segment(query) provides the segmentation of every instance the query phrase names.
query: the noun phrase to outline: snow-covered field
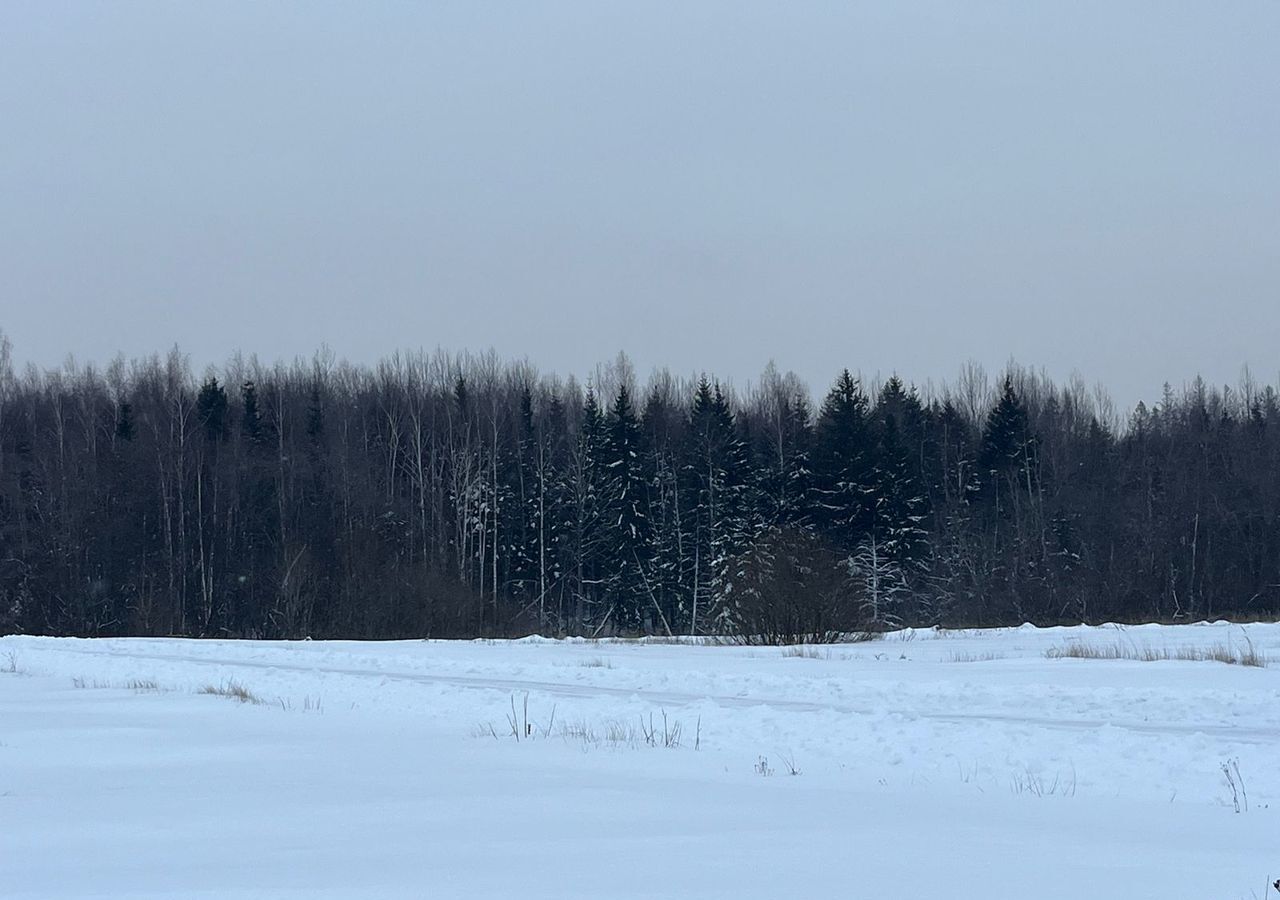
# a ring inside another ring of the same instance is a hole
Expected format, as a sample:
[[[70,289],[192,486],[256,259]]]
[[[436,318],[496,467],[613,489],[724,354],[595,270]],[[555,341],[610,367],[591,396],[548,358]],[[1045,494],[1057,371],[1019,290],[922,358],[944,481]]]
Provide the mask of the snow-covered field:
[[[794,650],[633,642],[265,642],[0,638],[0,896],[8,898],[710,897],[1179,898],[1280,898],[1267,884],[1280,876],[1280,625],[1203,625],[896,633],[878,642]],[[1047,658],[1046,652],[1073,644],[1142,651],[1251,647],[1275,661],[1267,669],[1205,661]],[[234,686],[246,688],[259,704],[200,691]],[[1244,784],[1234,798],[1222,765]]]

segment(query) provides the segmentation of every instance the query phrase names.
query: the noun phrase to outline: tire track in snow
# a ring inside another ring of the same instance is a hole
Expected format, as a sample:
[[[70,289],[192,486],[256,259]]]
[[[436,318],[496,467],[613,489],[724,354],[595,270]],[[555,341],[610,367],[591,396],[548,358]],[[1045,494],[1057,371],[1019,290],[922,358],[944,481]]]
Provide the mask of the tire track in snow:
[[[1104,719],[1075,719],[1014,715],[999,712],[943,713],[886,707],[876,708],[790,699],[687,693],[511,678],[496,678],[342,667],[322,664],[310,665],[165,653],[144,653],[113,650],[91,650],[58,647],[51,652],[143,661],[152,660],[211,666],[376,679],[430,685],[446,685],[472,690],[502,692],[539,692],[554,696],[586,699],[603,696],[629,700],[639,699],[661,706],[689,706],[706,703],[732,708],[764,708],[803,713],[835,713],[864,716],[891,715],[959,725],[982,723],[1032,726],[1071,731],[1088,731],[1109,727],[1141,734],[1190,736],[1198,734],[1246,742],[1275,745],[1280,742],[1280,728],[1268,728],[1120,721]]]

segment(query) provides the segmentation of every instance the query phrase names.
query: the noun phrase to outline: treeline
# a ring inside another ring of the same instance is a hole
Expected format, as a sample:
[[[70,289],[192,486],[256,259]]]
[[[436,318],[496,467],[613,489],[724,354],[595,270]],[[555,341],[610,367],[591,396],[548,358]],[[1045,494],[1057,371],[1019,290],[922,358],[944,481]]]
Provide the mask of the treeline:
[[[685,380],[660,372],[640,386],[624,360],[598,373],[586,386],[488,356],[399,355],[370,368],[317,359],[269,367],[243,360],[197,378],[180,352],[136,362],[16,374],[0,345],[0,632],[275,637],[473,636],[535,632],[562,634],[721,633],[766,640],[821,639],[900,623],[974,625],[1275,615],[1280,608],[1280,398],[1273,388],[1210,389],[1199,381],[1120,421],[1094,393],[1013,367],[992,384],[972,366],[956,384],[923,395],[896,378],[871,387],[844,371],[816,405],[799,379],[770,369],[740,397],[710,378]]]

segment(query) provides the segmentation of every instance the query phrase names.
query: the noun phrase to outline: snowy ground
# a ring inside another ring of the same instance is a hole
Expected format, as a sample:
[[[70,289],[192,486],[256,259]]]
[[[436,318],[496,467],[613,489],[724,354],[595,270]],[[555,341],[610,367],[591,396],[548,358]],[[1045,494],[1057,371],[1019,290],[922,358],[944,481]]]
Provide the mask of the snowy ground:
[[[1262,898],[1280,872],[1280,625],[1213,625],[895,633],[883,641],[816,649],[817,658],[790,656],[784,649],[530,640],[515,642],[292,643],[0,638],[0,896],[8,898],[708,897],[1183,898]],[[1051,659],[1045,651],[1075,643],[1140,650],[1247,645],[1275,660],[1267,669],[1211,662]],[[1221,765],[1236,759],[1249,805],[1238,814]],[[253,692],[260,705],[199,692],[234,684]],[[513,709],[523,733],[526,696],[531,736],[517,742],[508,721]]]

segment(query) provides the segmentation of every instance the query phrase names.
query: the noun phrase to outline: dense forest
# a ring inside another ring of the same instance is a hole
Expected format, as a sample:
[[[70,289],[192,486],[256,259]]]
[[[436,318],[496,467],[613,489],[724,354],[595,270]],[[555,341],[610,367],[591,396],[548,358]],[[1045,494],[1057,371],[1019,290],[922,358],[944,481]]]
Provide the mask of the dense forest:
[[[844,371],[821,397],[772,367],[740,395],[709,376],[684,379],[659,371],[641,385],[623,357],[582,384],[488,355],[400,354],[369,368],[335,362],[328,353],[288,365],[240,360],[196,376],[184,355],[17,373],[0,338],[0,633],[286,637],[468,636],[514,634],[720,634],[761,641],[820,640],[902,624],[978,625],[1274,616],[1280,608],[1280,398],[1273,387],[1210,388],[1198,380],[1119,417],[1102,394],[1012,366],[994,380],[972,365],[951,385],[919,391],[895,377],[870,385]]]

